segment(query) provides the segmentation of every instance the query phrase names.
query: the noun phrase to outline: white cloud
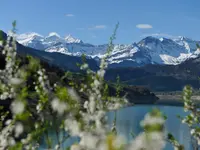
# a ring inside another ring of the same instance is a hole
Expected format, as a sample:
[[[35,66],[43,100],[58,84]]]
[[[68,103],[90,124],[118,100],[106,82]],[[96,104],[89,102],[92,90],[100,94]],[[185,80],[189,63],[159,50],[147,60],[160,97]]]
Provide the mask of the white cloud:
[[[106,27],[106,25],[97,25],[95,26],[94,26],[88,29],[105,29]]]
[[[136,25],[137,28],[142,29],[149,29],[153,28],[153,26],[149,24],[140,24]]]
[[[74,17],[76,15],[72,14],[65,14],[66,17]]]

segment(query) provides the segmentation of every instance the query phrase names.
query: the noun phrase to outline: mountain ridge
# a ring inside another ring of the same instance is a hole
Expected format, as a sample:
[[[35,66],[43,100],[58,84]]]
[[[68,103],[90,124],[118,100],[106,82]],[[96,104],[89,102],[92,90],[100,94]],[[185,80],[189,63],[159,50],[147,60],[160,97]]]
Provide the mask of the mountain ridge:
[[[149,64],[163,64],[176,65],[181,63],[191,58],[195,58],[199,56],[199,52],[196,47],[196,43],[200,44],[200,41],[196,41],[182,36],[173,39],[162,37],[164,38],[159,38],[151,36],[148,36],[137,42],[129,44],[115,44],[114,49],[111,55],[108,59],[109,65],[110,68],[117,67],[129,67],[134,66],[132,67],[143,66]],[[17,39],[19,43],[23,44],[23,45],[44,51],[51,52],[57,52],[62,53],[67,55],[80,56],[85,53],[88,57],[95,58],[99,58],[104,57],[108,44],[96,45],[85,43],[81,40],[74,37],[70,35],[63,37],[54,32],[49,34],[49,36],[42,36],[38,34],[34,33],[27,34],[27,39],[24,35],[22,36],[19,35]],[[30,38],[29,34],[30,35],[34,35],[34,38]]]
[[[45,51],[43,51],[29,47],[23,45],[17,42],[17,53],[23,56],[30,55],[36,58],[49,63],[51,65],[57,66],[64,70],[74,71],[75,72],[80,71],[80,69],[77,65],[77,63],[81,64],[82,62],[82,58],[77,56],[72,56],[63,54],[58,52],[54,52],[50,53]],[[86,61],[91,69],[95,71],[99,69],[98,65],[97,65],[96,61],[88,57],[87,56]],[[7,34],[1,30],[0,31],[3,39],[7,39]]]

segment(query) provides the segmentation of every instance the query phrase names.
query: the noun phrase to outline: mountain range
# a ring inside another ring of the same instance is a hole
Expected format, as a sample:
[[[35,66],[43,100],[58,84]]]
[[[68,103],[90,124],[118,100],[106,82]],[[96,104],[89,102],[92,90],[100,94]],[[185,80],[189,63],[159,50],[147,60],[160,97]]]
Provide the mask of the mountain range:
[[[171,44],[166,44],[166,40],[170,42],[167,43],[173,43],[178,47],[182,48],[178,50],[174,49],[178,56],[180,50],[185,51],[185,55],[181,55],[186,56],[184,61],[176,64],[168,64],[164,65],[164,63],[148,63],[138,66],[131,65],[127,62],[126,66],[124,59],[122,63],[118,63],[124,67],[116,67],[108,68],[105,75],[105,79],[108,81],[115,82],[118,75],[120,76],[120,81],[124,84],[146,87],[152,91],[181,91],[186,84],[191,85],[195,90],[200,88],[199,78],[200,72],[199,68],[200,66],[200,57],[198,54],[198,50],[196,50],[196,43],[200,43],[198,41],[194,41],[184,37],[180,37],[176,39],[164,39],[164,40],[152,37],[147,37],[137,43],[138,47],[146,45],[147,49],[149,50],[148,53],[152,54],[153,48],[150,52],[150,47],[148,43],[153,43],[157,46],[163,44],[167,48],[171,47],[166,45],[173,45]],[[64,54],[59,52],[47,52],[41,49],[40,50],[28,47],[18,43],[17,50],[18,54],[23,55],[30,55],[35,57],[50,64],[55,65],[64,70],[71,71],[79,72],[81,70],[77,67],[76,62],[81,63],[81,57],[73,55]],[[96,61],[88,56],[86,60],[92,70],[97,70],[99,67]],[[142,50],[138,50],[134,56],[136,58],[144,58],[138,53]],[[83,40],[82,42],[78,43],[67,43],[73,45],[80,44],[84,44]],[[112,53],[112,55],[110,58],[115,54],[117,46],[115,44],[115,49]],[[166,49],[167,52],[171,50]],[[161,47],[164,49],[164,46]],[[128,47],[126,50],[128,51]],[[154,53],[156,52],[157,48]]]
[[[190,39],[186,37],[181,36],[172,39],[168,38],[160,38],[149,36],[136,43],[126,44],[118,44],[114,45],[114,49],[111,54],[108,60],[110,68],[117,67],[129,67],[144,66],[148,64],[159,64],[176,65],[181,63],[191,58],[195,58],[199,56],[200,52],[199,50],[197,50],[196,44],[200,44],[200,41]],[[63,37],[52,31],[48,36],[43,36],[37,33],[33,33],[19,34],[17,37],[17,41],[21,44],[25,46],[29,47],[43,51],[50,52],[56,52],[61,53],[72,56],[80,56],[85,53],[87,57],[93,58],[98,62],[101,57],[104,56],[108,45],[107,44],[97,45],[93,45],[85,42],[70,35]]]

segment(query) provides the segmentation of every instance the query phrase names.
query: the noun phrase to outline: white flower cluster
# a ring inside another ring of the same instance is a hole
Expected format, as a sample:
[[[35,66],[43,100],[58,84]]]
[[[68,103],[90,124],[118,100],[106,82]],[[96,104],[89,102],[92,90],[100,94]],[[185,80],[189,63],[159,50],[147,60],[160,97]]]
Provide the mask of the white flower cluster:
[[[15,87],[12,86],[15,85],[19,85],[23,82],[21,78],[18,76],[20,75],[18,71],[17,72],[18,66],[16,63],[16,42],[14,37],[12,37],[8,36],[7,38],[6,45],[2,45],[2,41],[1,43],[2,51],[1,51],[4,56],[5,54],[5,59],[6,63],[5,68],[4,70],[0,70],[0,81],[2,93],[0,93],[0,99],[3,100],[7,99],[8,98],[13,98],[15,95]]]
[[[137,135],[136,139],[131,142],[131,145],[128,150],[139,150],[143,149],[148,150],[162,150],[165,146],[165,141],[163,134],[164,133],[157,132],[153,132],[148,134],[146,133],[141,133],[138,137]]]
[[[23,133],[24,129],[23,125],[21,123],[17,123],[15,126],[15,137],[18,137]]]
[[[62,115],[67,108],[66,102],[61,101],[57,98],[55,98],[51,101],[51,105],[54,111],[58,112],[59,115]]]
[[[16,141],[15,142],[15,137],[19,137],[23,132],[24,130],[23,126],[20,122],[16,122],[15,117],[16,115],[24,113],[25,105],[21,100],[16,99],[17,92],[21,89],[18,88],[23,82],[20,71],[19,72],[18,67],[16,59],[16,42],[15,37],[8,36],[7,38],[6,45],[2,45],[1,41],[2,54],[5,55],[5,59],[6,63],[5,68],[4,70],[0,70],[0,87],[2,92],[0,94],[0,98],[1,100],[5,100],[9,98],[14,100],[13,101],[10,108],[13,114],[13,120],[7,120],[5,125],[6,125],[0,132],[0,149],[6,149],[10,146],[11,146],[15,145]]]
[[[147,114],[145,117],[145,119],[141,122],[141,126],[143,126],[143,127],[147,125],[151,125],[158,124],[163,125],[165,121],[164,120],[163,118],[159,117],[152,116],[151,114]]]
[[[190,128],[191,130],[190,132],[192,136],[196,141],[197,145],[194,146],[200,146],[200,126],[199,128],[200,120],[200,112],[197,105],[194,102],[191,98],[192,92],[192,88],[189,86],[185,86],[183,90],[184,109],[184,111],[189,112],[189,113],[186,117],[182,119],[182,123],[183,123],[187,124]]]
[[[122,97],[122,98],[115,97],[111,97],[109,101],[107,101],[105,105],[107,106],[108,110],[116,110],[120,108],[125,107],[127,104],[128,106],[128,100],[127,99]]]
[[[83,70],[89,69],[87,68],[89,67],[88,64],[84,63],[85,64],[81,65],[80,69]]]
[[[67,90],[69,94],[72,99],[77,101],[80,102],[80,97],[79,96],[75,90],[76,89],[70,88],[67,89]]]
[[[12,138],[12,135],[11,135],[14,130],[14,125],[13,125],[11,120],[8,120],[6,123],[6,127],[1,130],[0,133],[0,149],[3,149],[1,150],[8,148],[6,147],[15,145],[16,142],[13,136]]]
[[[38,81],[35,83],[34,81],[35,86],[35,90],[38,95],[43,95],[43,96],[51,94],[50,93],[50,88],[48,79],[46,75],[45,74],[45,69],[39,69],[37,72],[38,77]],[[39,114],[42,110],[44,103],[43,103],[39,100],[37,105],[36,108],[36,109]]]
[[[46,75],[45,74],[45,69],[41,69],[37,71],[38,77],[38,85],[35,86],[36,93],[37,91],[39,94],[39,91],[40,93],[39,88],[42,88],[42,91],[48,93],[49,87],[49,81],[46,79],[48,79]]]
[[[23,145],[23,149],[28,150],[37,150],[39,148],[40,144],[38,143],[36,142],[38,141],[34,141],[33,143],[32,139],[31,134],[28,134],[26,138],[21,139],[21,141],[20,141]]]
[[[24,103],[18,100],[15,100],[11,105],[11,109],[14,115],[20,114],[23,113],[25,105],[24,107]]]
[[[69,135],[75,136],[79,136],[80,132],[81,132],[79,123],[74,119],[68,118],[65,120],[65,130],[71,134]]]
[[[6,54],[6,63],[5,70],[7,71],[7,75],[13,76],[12,75],[12,73],[15,71],[16,67],[15,69],[16,65],[15,67],[16,63],[15,65],[16,61],[16,42],[14,38],[15,37],[12,37],[13,39],[11,40],[11,38],[10,36],[8,36],[6,44],[2,52],[4,54]],[[12,42],[12,46],[10,46],[10,41],[13,41]]]
[[[165,146],[165,142],[164,127],[163,129],[164,123],[164,118],[160,115],[154,115],[151,113],[150,113],[146,115],[144,119],[141,123],[141,127],[142,125],[145,129],[147,126],[146,132],[142,133],[138,136],[131,142],[130,147],[128,150],[139,150],[143,149],[148,150],[162,150]],[[161,128],[156,128],[156,127],[160,126],[159,127]],[[154,128],[155,126],[155,129],[152,128]],[[149,130],[150,129],[152,130]]]

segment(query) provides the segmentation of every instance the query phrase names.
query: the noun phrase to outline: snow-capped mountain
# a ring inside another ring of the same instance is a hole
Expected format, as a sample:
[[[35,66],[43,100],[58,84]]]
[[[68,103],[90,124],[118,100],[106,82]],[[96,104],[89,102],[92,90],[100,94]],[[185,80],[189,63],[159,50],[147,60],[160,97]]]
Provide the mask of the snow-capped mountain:
[[[149,36],[136,43],[134,43],[127,45],[122,44],[114,45],[114,49],[111,54],[108,60],[110,67],[125,66],[142,66],[146,64],[170,64],[174,65],[179,64],[190,58],[195,58],[200,55],[200,51],[196,47],[196,43],[200,44],[200,42],[184,37],[178,37],[173,39],[165,38],[158,38]],[[22,34],[17,37],[18,42],[26,46],[45,51],[50,52],[56,52],[63,53],[68,55],[72,55],[79,56],[84,53],[89,57],[93,58],[98,61],[105,53],[108,45],[94,45],[86,43],[79,39],[77,39],[70,35],[63,37],[52,31],[48,36],[43,36],[36,33],[32,33]]]
[[[104,54],[106,50],[106,45],[94,45],[86,43],[85,44],[82,40],[72,37],[74,36],[68,35],[63,38],[58,34],[54,32],[50,32],[48,36],[42,36],[36,33],[32,33],[22,34],[17,36],[17,40],[20,44],[33,48],[49,52],[58,52],[63,53],[69,55],[78,55],[78,56],[84,53],[89,56]]]
[[[175,39],[162,38],[158,38],[149,36],[136,43],[130,45],[122,46],[115,46],[116,50],[114,49],[113,53],[111,56],[110,60],[110,64],[116,66],[142,66],[146,64],[168,64],[175,65],[179,64],[184,61],[191,58],[195,58],[199,56],[200,52],[196,47],[197,42],[199,45],[200,43],[199,41],[195,41],[188,38],[179,37]]]
[[[141,48],[146,48],[147,51],[151,58],[153,63],[164,64],[178,64],[182,62],[191,57],[196,57],[198,52],[199,51],[195,52],[197,50],[194,48],[194,44],[198,43],[197,41],[187,40],[190,42],[188,42],[184,39],[182,39],[182,37],[176,39],[158,38],[160,39],[153,37],[146,37],[138,43],[138,46]],[[191,51],[189,50],[192,49]]]

